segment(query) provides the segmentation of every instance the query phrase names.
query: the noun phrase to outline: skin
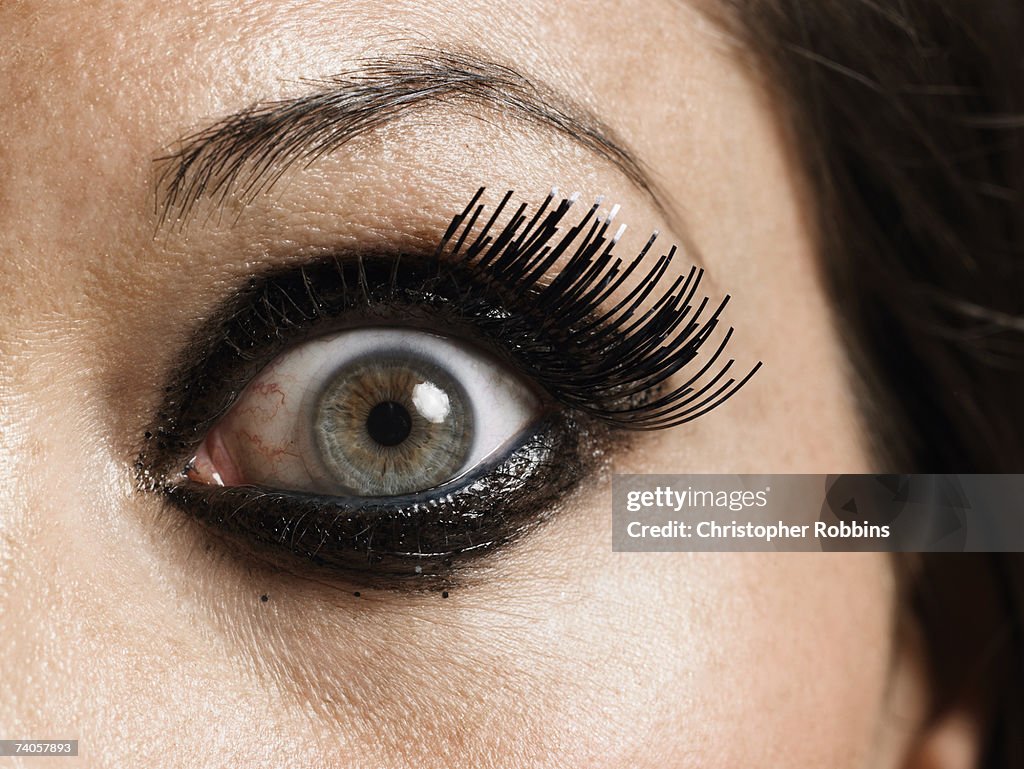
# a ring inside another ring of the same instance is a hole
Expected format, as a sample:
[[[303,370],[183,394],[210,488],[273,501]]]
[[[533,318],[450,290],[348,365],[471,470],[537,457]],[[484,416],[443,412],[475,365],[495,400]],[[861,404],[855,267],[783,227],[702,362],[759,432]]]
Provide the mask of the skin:
[[[275,2],[137,2],[12,2],[0,6],[0,199],[0,457],[0,737],[79,738],[83,767],[154,766],[874,767],[971,765],[971,729],[943,733],[965,764],[919,763],[926,687],[913,649],[894,644],[895,586],[883,555],[612,554],[606,477],[590,479],[546,527],[480,565],[451,597],[369,590],[354,599],[353,585],[289,576],[232,554],[188,519],[138,489],[131,469],[172,363],[196,323],[255,268],[296,261],[316,249],[434,240],[480,184],[538,203],[552,186],[622,203],[623,254],[636,250],[655,227],[709,269],[708,292],[733,295],[727,321],[738,329],[731,356],[766,367],[740,396],[695,424],[637,437],[615,451],[615,472],[857,472],[871,469],[823,289],[801,183],[767,100],[720,33],[693,9],[663,0],[620,3]],[[417,47],[472,48],[588,105],[652,170],[668,204],[663,211],[611,165],[564,138],[491,112],[436,105],[371,133],[307,168],[296,167],[268,194],[246,205],[231,198],[222,213],[206,202],[192,225],[156,230],[154,163],[178,138],[254,102],[301,94],[304,80],[351,69],[360,58]]]

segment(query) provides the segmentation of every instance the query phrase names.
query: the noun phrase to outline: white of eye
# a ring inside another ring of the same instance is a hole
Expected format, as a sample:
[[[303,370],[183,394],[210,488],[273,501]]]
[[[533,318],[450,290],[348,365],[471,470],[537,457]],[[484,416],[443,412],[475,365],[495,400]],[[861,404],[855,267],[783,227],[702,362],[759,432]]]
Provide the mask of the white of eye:
[[[313,417],[322,391],[349,363],[372,356],[381,359],[411,357],[441,368],[463,389],[473,433],[465,462],[452,479],[465,474],[509,447],[540,413],[540,399],[516,372],[484,351],[463,340],[406,328],[373,327],[347,330],[304,343],[278,357],[251,381],[218,426],[219,435],[246,483],[273,488],[327,494],[338,493],[336,481],[322,463],[313,430]],[[437,424],[445,420],[452,406],[447,392],[425,381],[414,388],[413,401],[423,417]]]

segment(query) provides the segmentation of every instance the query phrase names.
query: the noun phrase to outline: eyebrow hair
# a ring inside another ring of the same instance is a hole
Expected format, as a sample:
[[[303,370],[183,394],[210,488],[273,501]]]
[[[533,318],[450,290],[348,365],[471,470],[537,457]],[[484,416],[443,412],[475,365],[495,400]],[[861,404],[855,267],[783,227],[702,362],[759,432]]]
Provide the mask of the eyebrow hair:
[[[316,87],[311,93],[293,98],[260,103],[226,117],[180,141],[178,149],[157,161],[165,164],[157,179],[157,210],[161,225],[176,216],[182,222],[202,197],[221,203],[235,193],[247,204],[269,189],[296,162],[307,166],[358,137],[418,109],[435,104],[494,107],[525,122],[553,130],[612,163],[632,184],[649,196],[662,212],[668,209],[643,164],[593,112],[556,91],[536,83],[510,67],[471,55],[429,50],[383,58],[363,59],[358,68],[322,80],[306,81]]]

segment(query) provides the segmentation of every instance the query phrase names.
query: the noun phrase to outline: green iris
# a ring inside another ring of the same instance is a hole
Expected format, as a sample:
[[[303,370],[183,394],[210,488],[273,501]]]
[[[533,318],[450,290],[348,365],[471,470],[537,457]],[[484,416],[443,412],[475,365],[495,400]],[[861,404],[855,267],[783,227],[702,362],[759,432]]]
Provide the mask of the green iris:
[[[384,358],[364,357],[348,363],[331,379],[320,398],[315,417],[314,431],[324,464],[338,482],[350,493],[360,496],[395,496],[428,490],[454,478],[467,461],[472,442],[472,417],[463,388],[441,366],[410,356]]]

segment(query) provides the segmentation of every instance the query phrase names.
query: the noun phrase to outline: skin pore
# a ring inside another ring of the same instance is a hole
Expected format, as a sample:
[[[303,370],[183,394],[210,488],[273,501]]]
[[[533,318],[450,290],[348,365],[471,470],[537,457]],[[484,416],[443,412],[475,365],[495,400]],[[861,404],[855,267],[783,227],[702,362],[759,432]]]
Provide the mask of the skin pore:
[[[137,486],[132,467],[172,366],[195,326],[251,273],[332,249],[433,243],[477,188],[485,184],[492,205],[507,188],[534,205],[553,187],[622,205],[622,254],[636,253],[654,228],[687,251],[670,269],[684,273],[695,260],[707,269],[706,291],[733,296],[726,322],[737,330],[730,356],[766,365],[739,397],[694,424],[633,437],[610,458],[614,472],[860,472],[870,469],[807,223],[810,213],[769,107],[716,28],[690,7],[666,1],[620,3],[248,2],[149,2],[15,3],[0,6],[0,90],[9,96],[0,124],[0,451],[7,471],[0,487],[0,737],[78,738],[88,766],[663,766],[890,767],[909,765],[926,693],[911,649],[895,646],[896,582],[883,555],[612,554],[607,476],[589,479],[547,525],[478,566],[451,595],[402,594],[284,574],[230,553],[208,533]],[[436,100],[374,129],[311,164],[296,163],[266,195],[198,201],[189,221],[159,227],[158,162],[184,137],[253,104],[307,94],[311,81],[358,69],[367,58],[453,50],[508,66],[599,119],[645,168],[655,195],[579,141],[493,105]],[[970,761],[970,739],[950,738],[961,761]]]

